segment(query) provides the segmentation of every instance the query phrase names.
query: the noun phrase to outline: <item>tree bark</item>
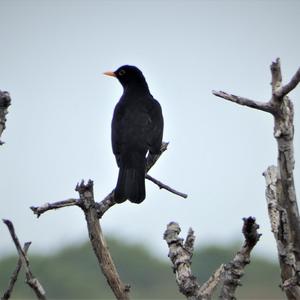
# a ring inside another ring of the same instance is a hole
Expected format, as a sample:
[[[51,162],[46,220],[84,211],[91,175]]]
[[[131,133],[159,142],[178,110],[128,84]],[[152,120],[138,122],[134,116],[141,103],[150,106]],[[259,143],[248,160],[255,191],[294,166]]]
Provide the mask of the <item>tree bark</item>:
[[[11,103],[11,99],[9,93],[5,91],[1,91],[0,89],[0,144],[1,146],[4,142],[1,141],[1,136],[3,132],[6,127],[6,115],[8,112],[8,110],[7,110]]]
[[[81,207],[84,211],[88,229],[89,235],[90,240],[95,254],[102,272],[106,278],[109,285],[117,299],[122,300],[128,300],[130,287],[123,284],[120,278],[109,251],[103,234],[100,226],[94,199],[93,188],[93,183],[91,180],[86,184],[82,183],[76,187],[76,191],[78,191],[80,195],[80,199],[82,203]]]
[[[43,287],[36,277],[33,274],[30,267],[29,261],[24,251],[21,246],[18,238],[15,232],[14,227],[11,221],[9,220],[3,220],[3,221],[7,226],[15,245],[17,250],[23,267],[24,267],[25,271],[26,278],[26,282],[32,289],[36,295],[37,298],[41,300],[46,300],[46,293]]]
[[[190,300],[210,300],[218,284],[222,281],[220,299],[229,300],[235,299],[234,295],[237,288],[240,284],[240,280],[244,273],[244,269],[250,262],[250,253],[258,241],[261,235],[256,231],[259,227],[256,223],[254,218],[250,217],[248,218],[244,218],[243,233],[245,240],[243,246],[237,253],[229,264],[225,265],[222,264],[206,282],[202,286],[198,283],[197,279],[193,274],[191,268],[195,237],[193,230],[190,228],[184,244],[182,238],[179,237],[181,230],[178,224],[174,222],[168,223],[164,236],[169,248],[169,253],[168,255],[173,265],[173,270],[176,276],[176,281],[180,292]]]
[[[270,166],[263,174],[266,181],[266,196],[269,216],[271,224],[271,229],[274,235],[277,246],[278,258],[281,271],[281,280],[282,282],[281,287],[285,292],[288,299],[300,299],[300,291],[299,287],[295,281],[296,277],[294,275],[296,268],[296,260],[293,251],[293,245],[291,239],[291,235],[288,215],[286,210],[283,206],[283,201],[284,199],[282,189],[282,185],[279,173],[279,169],[275,166]]]
[[[293,173],[295,161],[293,144],[294,134],[294,123],[293,125],[294,111],[293,104],[287,95],[292,90],[297,86],[300,81],[300,68],[286,85],[282,86],[282,78],[280,62],[279,58],[270,66],[272,78],[271,82],[272,90],[271,100],[266,102],[260,102],[222,92],[213,91],[214,95],[236,103],[270,113],[274,116],[274,136],[277,142],[278,154],[278,167],[269,167],[264,174],[266,178],[267,186],[266,196],[268,204],[269,214],[272,230],[277,243],[279,262],[281,267],[282,287],[284,289],[288,299],[300,299],[300,220],[295,188]]]
[[[11,295],[15,284],[18,278],[18,276],[22,266],[22,260],[20,256],[17,263],[17,265],[11,276],[8,287],[1,298],[1,300],[7,300],[9,299]],[[27,252],[31,244],[31,242],[27,242],[24,244],[23,251],[26,256],[27,254]]]
[[[298,207],[297,203],[293,172],[295,163],[293,142],[294,136],[294,123],[293,125],[294,111],[293,104],[286,93],[288,93],[291,89],[286,87],[282,87],[282,79],[280,62],[278,58],[271,66],[272,80],[272,90],[273,94],[272,101],[275,109],[274,118],[275,122],[274,131],[274,136],[277,142],[278,150],[278,164],[282,193],[280,193],[279,201],[279,205],[283,207],[287,213],[290,235],[290,241],[293,246],[293,250],[296,260],[296,273],[298,281],[300,280],[299,276],[300,266],[300,220]],[[300,78],[296,76],[300,73],[299,69],[292,79],[293,84],[289,83],[287,87],[296,87],[295,78]]]
[[[237,287],[241,285],[240,280],[244,273],[245,266],[250,263],[250,254],[253,248],[259,240],[261,235],[257,231],[259,227],[256,223],[254,218],[250,217],[243,219],[244,223],[242,232],[245,238],[244,243],[240,250],[229,264],[224,267],[225,271],[223,277],[223,285],[221,289],[220,299],[225,300],[232,300],[236,299],[235,294]]]

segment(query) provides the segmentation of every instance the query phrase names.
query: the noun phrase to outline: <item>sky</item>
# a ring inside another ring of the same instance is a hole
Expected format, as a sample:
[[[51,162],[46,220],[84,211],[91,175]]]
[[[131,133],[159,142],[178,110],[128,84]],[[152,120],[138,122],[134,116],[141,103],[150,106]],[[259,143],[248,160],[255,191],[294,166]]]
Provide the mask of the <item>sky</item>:
[[[273,118],[269,114],[233,104],[211,94],[213,90],[220,90],[261,101],[268,101],[271,97],[271,76],[269,66],[277,57],[281,58],[283,82],[287,83],[300,66],[300,43],[299,39],[300,17],[300,1],[138,1],[0,0],[0,89],[9,91],[12,99],[2,140],[6,142],[0,149],[0,188],[1,194],[0,217],[12,220],[21,241],[32,241],[31,252],[50,253],[64,246],[87,240],[87,230],[83,213],[76,206],[49,212],[37,219],[28,207],[76,197],[75,185],[82,180],[93,179],[96,202],[102,200],[115,186],[118,172],[110,141],[110,128],[113,109],[122,93],[122,88],[116,79],[103,76],[103,71],[114,70],[125,64],[135,65],[143,71],[152,94],[161,104],[165,120],[164,139],[170,146],[150,172],[152,176],[180,191],[188,194],[188,198],[184,199],[160,189],[151,182],[146,182],[147,198],[141,205],[128,202],[112,207],[101,220],[101,225],[106,236],[113,235],[129,242],[145,243],[149,251],[166,259],[168,250],[162,234],[170,221],[179,222],[184,237],[191,226],[195,231],[197,246],[213,243],[228,244],[241,239],[242,217],[255,216],[263,235],[253,252],[272,258],[276,258],[276,246],[270,228],[265,197],[265,182],[262,173],[270,165],[276,164],[277,156],[276,142],[273,136]],[[295,105],[295,184],[299,196],[300,182],[299,106],[300,86],[289,94]],[[15,249],[5,225],[0,223],[0,256]]]

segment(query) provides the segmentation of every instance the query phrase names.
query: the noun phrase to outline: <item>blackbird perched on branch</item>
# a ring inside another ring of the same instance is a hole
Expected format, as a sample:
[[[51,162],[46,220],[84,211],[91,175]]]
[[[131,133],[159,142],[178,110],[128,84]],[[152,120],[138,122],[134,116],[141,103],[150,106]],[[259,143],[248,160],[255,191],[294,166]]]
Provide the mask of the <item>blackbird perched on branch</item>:
[[[121,203],[128,199],[134,203],[141,203],[145,198],[145,178],[146,156],[148,150],[151,155],[158,154],[162,143],[163,127],[163,119],[161,107],[158,101],[154,99],[150,92],[146,81],[141,71],[135,66],[124,65],[113,72],[104,72],[105,75],[116,77],[124,88],[123,93],[114,110],[112,122],[112,134],[111,132],[112,147],[119,169],[118,179],[114,194],[115,202]]]

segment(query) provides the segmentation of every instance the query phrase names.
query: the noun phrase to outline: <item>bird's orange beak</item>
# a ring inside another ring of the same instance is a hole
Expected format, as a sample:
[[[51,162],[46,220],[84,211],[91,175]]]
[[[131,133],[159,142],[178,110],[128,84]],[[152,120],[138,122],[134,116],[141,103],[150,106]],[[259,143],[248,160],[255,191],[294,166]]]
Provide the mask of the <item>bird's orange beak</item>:
[[[109,76],[116,77],[116,74],[115,73],[111,71],[106,71],[108,72],[104,72],[103,74]]]

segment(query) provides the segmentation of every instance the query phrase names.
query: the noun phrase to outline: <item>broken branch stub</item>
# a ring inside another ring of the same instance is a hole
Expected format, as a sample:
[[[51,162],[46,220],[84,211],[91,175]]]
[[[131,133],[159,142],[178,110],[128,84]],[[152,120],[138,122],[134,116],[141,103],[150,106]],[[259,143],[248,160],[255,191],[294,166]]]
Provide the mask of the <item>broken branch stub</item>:
[[[8,108],[11,104],[11,99],[9,93],[5,91],[1,91],[0,89],[0,145],[4,144],[5,143],[1,141],[1,136],[3,132],[6,127],[6,116],[8,112]]]

